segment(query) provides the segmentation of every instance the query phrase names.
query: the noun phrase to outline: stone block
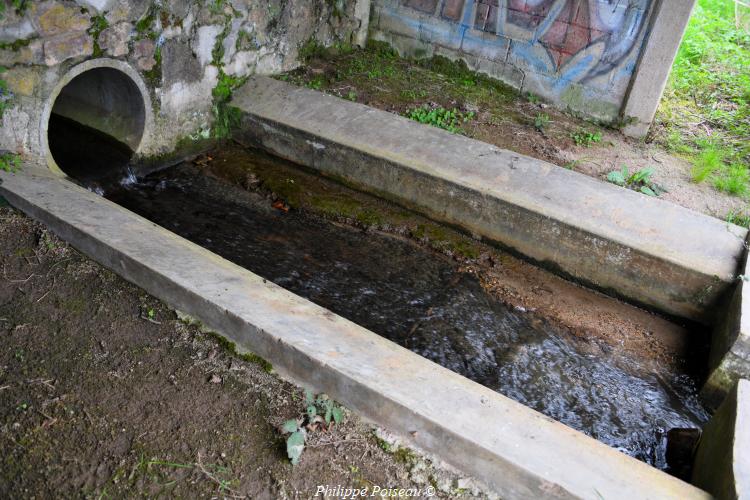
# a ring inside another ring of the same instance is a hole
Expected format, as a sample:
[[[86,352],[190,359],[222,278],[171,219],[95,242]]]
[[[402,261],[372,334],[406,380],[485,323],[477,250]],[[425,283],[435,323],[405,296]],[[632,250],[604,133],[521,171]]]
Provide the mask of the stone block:
[[[186,82],[188,83],[198,81],[203,77],[203,71],[200,63],[186,43],[176,40],[169,40],[164,43],[161,50],[162,58],[162,69],[165,88],[177,82]]]
[[[30,65],[35,64],[44,64],[44,56],[43,45],[41,41],[35,40],[28,45],[17,49],[18,50],[8,49],[0,50],[0,66],[4,66],[8,67],[18,64]]]
[[[16,17],[17,18],[9,17],[3,20],[4,21],[0,26],[0,43],[6,43],[29,38],[36,34],[36,30],[31,22],[28,18],[20,18]]]
[[[213,57],[212,53],[215,45],[216,39],[223,30],[223,26],[217,25],[200,26],[197,31],[197,39],[193,45],[193,50],[201,67],[211,63]]]
[[[3,74],[3,78],[6,82],[10,91],[17,95],[26,96],[32,96],[39,83],[40,79],[39,72],[32,68],[24,66],[19,66],[10,69]]]
[[[153,0],[114,0],[105,15],[108,22],[113,25],[119,22],[126,21],[135,22],[143,18],[152,4]]]
[[[54,66],[68,59],[79,57],[84,57],[92,55],[93,51],[93,39],[87,32],[73,32],[64,34],[44,42],[44,61],[47,66]]]
[[[150,71],[156,65],[155,54],[156,45],[154,41],[150,39],[143,39],[135,42],[133,46],[133,57],[135,60],[138,68],[143,71]]]
[[[89,16],[81,12],[81,9],[61,3],[47,1],[36,7],[32,8],[33,16],[32,15],[33,22],[41,36],[46,37],[83,31],[89,28],[90,24]]]
[[[121,22],[102,31],[99,36],[98,41],[101,48],[109,55],[113,57],[120,57],[128,54],[129,51],[128,44],[133,28],[132,24],[127,22]]]
[[[115,0],[76,0],[76,2],[89,10],[100,14],[110,9]]]

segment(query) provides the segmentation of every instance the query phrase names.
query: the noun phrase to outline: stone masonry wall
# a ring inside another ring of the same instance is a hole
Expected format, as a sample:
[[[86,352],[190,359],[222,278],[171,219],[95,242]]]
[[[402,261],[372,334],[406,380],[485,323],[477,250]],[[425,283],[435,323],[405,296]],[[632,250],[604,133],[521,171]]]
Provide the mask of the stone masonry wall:
[[[650,15],[657,0],[373,0],[370,33],[372,38],[389,42],[403,54],[418,57],[441,55],[454,59],[463,59],[473,69],[489,74],[523,91],[538,95],[562,107],[605,121],[617,120],[639,57],[648,28]]]
[[[142,144],[139,153],[153,155],[169,151],[184,136],[208,135],[212,122],[212,92],[223,75],[242,77],[252,74],[271,74],[289,70],[299,65],[299,48],[312,39],[327,46],[336,42],[362,43],[366,34],[370,0],[106,0],[0,0],[3,4],[0,22],[0,69],[0,107],[3,111],[0,149],[23,153],[28,159],[45,155],[39,139],[42,110],[52,91],[69,70],[83,61],[99,58],[112,58],[125,61],[141,75],[149,90],[153,107],[154,129],[147,144]]]

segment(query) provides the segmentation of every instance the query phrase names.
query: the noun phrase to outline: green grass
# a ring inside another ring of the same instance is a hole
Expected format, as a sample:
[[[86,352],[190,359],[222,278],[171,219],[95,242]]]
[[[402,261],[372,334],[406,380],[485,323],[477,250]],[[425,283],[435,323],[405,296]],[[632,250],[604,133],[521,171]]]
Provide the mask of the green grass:
[[[602,136],[601,132],[597,131],[591,131],[583,129],[579,129],[578,131],[572,133],[571,137],[576,145],[577,146],[590,147],[592,144],[601,142]]]
[[[409,110],[406,114],[410,119],[446,130],[453,133],[460,133],[462,124],[474,119],[474,112],[463,113],[457,109],[446,109],[442,107],[432,107],[425,105]]]
[[[20,155],[13,153],[4,153],[0,155],[0,171],[4,171],[13,173],[19,171],[21,167],[21,159]]]
[[[674,153],[685,157],[693,163],[692,177],[695,182],[709,181],[718,190],[741,196],[747,195],[749,191],[747,170],[750,166],[750,33],[736,28],[734,16],[734,2],[730,0],[698,0],[683,41],[676,58],[668,86],[658,112],[656,132],[658,141]]]
[[[750,215],[738,210],[731,210],[725,218],[726,222],[731,224],[735,224],[746,228],[750,227]]]

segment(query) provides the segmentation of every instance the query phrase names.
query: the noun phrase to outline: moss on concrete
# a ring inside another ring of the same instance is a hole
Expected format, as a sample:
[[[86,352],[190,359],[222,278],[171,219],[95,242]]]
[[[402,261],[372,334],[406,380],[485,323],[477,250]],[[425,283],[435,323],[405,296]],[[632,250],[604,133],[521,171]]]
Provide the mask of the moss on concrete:
[[[211,337],[222,347],[234,355],[245,361],[256,364],[268,373],[272,372],[273,368],[272,364],[260,356],[248,351],[238,351],[236,344],[230,341],[223,336],[217,333],[208,331],[207,334]]]
[[[460,259],[477,259],[482,252],[482,244],[467,234],[433,221],[385,200],[376,193],[368,194],[347,184],[344,180],[322,177],[319,173],[291,164],[280,166],[278,160],[259,157],[254,162],[234,161],[230,150],[225,158],[221,152],[217,152],[210,167],[213,174],[248,189],[257,190],[273,198],[281,198],[291,209],[302,210],[333,221],[355,226],[368,230],[376,230],[406,236],[440,253]]]

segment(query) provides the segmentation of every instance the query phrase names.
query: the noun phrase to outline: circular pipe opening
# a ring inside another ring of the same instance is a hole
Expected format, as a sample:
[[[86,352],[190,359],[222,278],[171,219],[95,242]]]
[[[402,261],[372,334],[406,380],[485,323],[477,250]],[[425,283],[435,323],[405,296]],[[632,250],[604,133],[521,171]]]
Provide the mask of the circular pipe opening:
[[[147,104],[144,99],[144,89],[124,71],[109,65],[76,68],[60,83],[58,91],[49,102],[44,141],[48,147],[50,167],[57,168],[69,176],[86,184],[96,184],[122,176],[129,162],[141,144],[147,123]]]

